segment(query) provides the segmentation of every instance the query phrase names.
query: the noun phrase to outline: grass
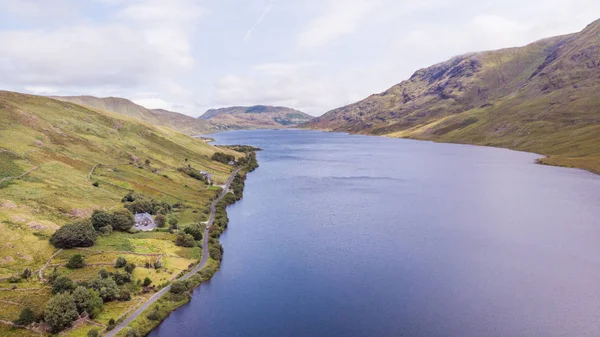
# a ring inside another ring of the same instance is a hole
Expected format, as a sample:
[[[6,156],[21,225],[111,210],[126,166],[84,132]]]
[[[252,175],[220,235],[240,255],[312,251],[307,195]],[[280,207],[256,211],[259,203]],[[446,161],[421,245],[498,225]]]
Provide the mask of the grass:
[[[0,251],[0,278],[18,275],[27,267],[37,271],[56,250],[49,244],[48,239],[56,229],[65,224],[88,217],[94,209],[122,209],[121,198],[131,190],[171,203],[181,202],[185,206],[172,215],[185,225],[200,221],[205,217],[203,211],[218,192],[205,184],[176,170],[185,165],[211,173],[216,184],[224,183],[232,170],[230,166],[213,161],[209,158],[216,152],[224,152],[239,157],[243,154],[226,149],[217,148],[201,140],[192,138],[169,129],[149,124],[113,113],[88,108],[43,97],[0,91],[0,178],[18,176],[37,166],[36,170],[23,177],[0,183],[0,229],[3,241]],[[201,248],[182,248],[174,245],[175,234],[148,232],[134,234],[115,232],[109,236],[100,236],[92,250],[65,250],[53,260],[51,264],[64,264],[72,254],[83,254],[88,264],[102,263],[111,265],[119,255],[138,265],[134,272],[134,282],[150,276],[154,284],[159,284],[180,273],[201,257]],[[37,311],[42,310],[50,296],[50,290],[46,288],[40,291],[0,291],[0,298],[20,303],[13,308],[3,304],[0,316],[9,319],[15,319],[21,309],[19,305],[33,305]],[[112,266],[89,266],[73,270],[58,266],[58,271],[77,280],[88,280],[95,277],[100,269],[115,270]],[[134,302],[110,302],[97,320],[104,323],[103,318],[125,312]],[[163,268],[159,271],[143,268],[147,260],[154,262],[158,256],[149,257],[136,255],[127,252],[162,254]],[[0,281],[0,288],[45,287],[38,281],[26,283],[12,284]],[[11,330],[0,335],[17,336],[26,330]],[[79,335],[85,328],[70,330],[66,335]],[[98,182],[98,187],[93,186],[91,182]],[[46,275],[54,269],[47,268]],[[134,294],[134,300],[140,297]]]

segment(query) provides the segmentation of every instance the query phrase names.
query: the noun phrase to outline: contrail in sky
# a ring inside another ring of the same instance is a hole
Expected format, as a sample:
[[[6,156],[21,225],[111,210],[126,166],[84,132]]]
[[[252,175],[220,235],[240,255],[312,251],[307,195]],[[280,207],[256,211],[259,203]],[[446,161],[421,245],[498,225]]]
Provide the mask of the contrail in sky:
[[[276,0],[271,0],[267,6],[266,6],[261,15],[255,23],[247,32],[245,36],[244,41],[248,41],[248,40],[251,36],[253,32],[261,23],[266,17],[271,10]]]

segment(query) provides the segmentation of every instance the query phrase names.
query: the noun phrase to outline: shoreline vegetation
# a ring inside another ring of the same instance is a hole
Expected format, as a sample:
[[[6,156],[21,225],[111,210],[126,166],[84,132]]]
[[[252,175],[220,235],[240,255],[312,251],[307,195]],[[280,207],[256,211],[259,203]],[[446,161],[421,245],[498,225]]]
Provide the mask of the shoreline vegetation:
[[[259,167],[256,157],[256,151],[262,150],[251,146],[240,145],[226,146],[218,146],[247,154],[237,161],[238,168],[234,173],[228,192],[214,205],[214,220],[210,228],[204,232],[209,234],[206,241],[208,245],[208,258],[205,265],[198,271],[184,280],[178,279],[171,283],[171,289],[159,298],[155,303],[145,310],[125,328],[113,335],[119,337],[125,337],[144,336],[148,334],[170,315],[169,314],[190,301],[192,291],[204,283],[210,280],[219,269],[224,250],[219,241],[219,237],[227,228],[229,221],[226,208],[243,198],[243,193],[247,174]],[[106,336],[113,336],[111,333]]]

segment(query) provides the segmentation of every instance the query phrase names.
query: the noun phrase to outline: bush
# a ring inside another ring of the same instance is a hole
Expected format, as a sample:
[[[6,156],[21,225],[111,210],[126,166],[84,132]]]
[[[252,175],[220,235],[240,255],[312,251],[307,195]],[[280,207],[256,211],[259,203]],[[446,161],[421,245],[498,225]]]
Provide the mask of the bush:
[[[112,227],[116,230],[123,231],[127,231],[133,227],[135,223],[134,217],[132,213],[128,210],[124,209],[125,210],[120,210],[113,212],[112,217]]]
[[[99,270],[98,274],[100,278],[105,279],[109,277],[109,273],[103,268]]]
[[[93,185],[95,187],[99,187],[99,183],[100,182],[97,181],[93,182],[92,186]]]
[[[135,269],[136,265],[132,263],[128,263],[124,268],[124,269],[127,273],[132,274],[134,269]]]
[[[27,269],[24,269],[20,276],[23,279],[28,279],[32,276],[32,272],[30,268],[25,268]]]
[[[21,278],[20,277],[12,276],[10,277],[9,277],[7,281],[10,283],[14,284],[15,283],[19,283],[21,282]]]
[[[119,295],[119,301],[130,301],[131,299],[131,295],[129,291],[124,290],[123,289]]]
[[[125,335],[125,337],[138,337],[141,335],[137,332],[138,331],[132,328],[130,328]]]
[[[145,277],[144,281],[143,281],[142,285],[145,287],[149,286],[152,282],[152,281],[149,277]]]
[[[108,322],[108,324],[106,330],[109,331],[114,329],[116,324],[115,320],[112,318],[110,318]]]
[[[104,226],[99,229],[100,234],[106,236],[112,234],[113,230],[112,226]]]
[[[66,293],[63,293],[53,296],[46,305],[44,312],[44,318],[51,328],[52,332],[56,333],[61,331],[70,325],[78,316],[77,309],[72,296]]]
[[[156,225],[160,228],[163,228],[166,224],[166,219],[165,215],[161,214],[159,214],[157,215],[156,215],[154,220],[155,220]],[[161,208],[159,211],[159,213],[162,211],[164,211],[165,210]]]
[[[51,244],[58,248],[65,248],[67,249],[77,247],[89,247],[94,245],[97,235],[91,223],[81,222],[63,226],[54,233],[50,239]]]
[[[69,292],[73,290],[75,286],[73,282],[69,277],[65,276],[61,276],[57,278],[56,279],[52,285],[52,292],[53,294],[57,294],[65,292]]]
[[[94,329],[89,330],[87,334],[87,337],[100,337],[100,334],[98,330],[94,328]]]
[[[176,280],[176,281],[173,282],[170,289],[170,292],[174,294],[182,294],[186,292],[187,290],[186,284],[184,282]]]
[[[154,321],[160,321],[162,318],[158,307],[156,307],[146,316],[147,318],[148,319]]]
[[[181,233],[177,235],[176,242],[175,242],[177,246],[188,247],[193,247],[195,246],[195,242],[194,237],[188,234],[183,234]]]
[[[218,152],[216,152],[212,155],[211,160],[217,161],[222,163],[227,164],[231,161],[235,161],[235,157],[233,155],[229,155],[224,153]]]
[[[116,272],[112,274],[112,278],[118,286],[119,285],[123,285],[123,284],[131,282],[131,274],[127,273]]]
[[[118,257],[115,263],[115,268],[122,268],[126,266],[127,265],[127,261],[126,259],[122,257]]]
[[[97,230],[99,230],[103,227],[110,226],[112,226],[112,215],[109,213],[105,211],[99,210],[94,210],[90,219],[93,227]]]
[[[212,246],[209,250],[209,254],[211,258],[217,261],[220,261],[222,258],[222,252],[216,247]]]
[[[173,229],[178,229],[178,220],[174,218],[170,218],[169,220],[170,228]]]
[[[190,225],[184,229],[184,233],[188,234],[194,237],[194,239],[198,241],[201,240],[202,240],[202,228],[197,224],[192,224],[194,225]]]
[[[95,290],[91,290],[86,288],[82,286],[78,286],[73,292],[73,299],[79,314],[87,312],[90,317],[94,317],[101,312],[103,306],[103,302],[99,295]]]
[[[90,282],[90,287],[98,292],[99,296],[101,297],[104,302],[112,301],[112,300],[116,299],[119,293],[119,289],[114,279],[110,278],[103,278],[99,277]]]
[[[71,257],[66,265],[67,269],[80,269],[84,267],[85,267],[85,262],[83,256],[80,254],[76,254]]]
[[[34,322],[36,319],[36,317],[33,311],[28,307],[25,307],[21,312],[18,319],[14,321],[14,324],[23,326],[27,326]]]

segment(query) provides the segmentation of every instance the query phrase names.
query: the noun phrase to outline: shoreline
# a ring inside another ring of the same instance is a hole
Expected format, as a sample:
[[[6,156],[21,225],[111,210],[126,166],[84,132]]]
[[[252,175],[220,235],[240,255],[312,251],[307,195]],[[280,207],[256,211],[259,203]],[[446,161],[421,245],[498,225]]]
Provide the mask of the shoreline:
[[[220,194],[211,204],[211,213],[203,234],[202,245],[202,256],[198,264],[168,285],[157,292],[129,315],[121,318],[121,322],[113,329],[109,331],[103,331],[103,336],[110,337],[116,337],[125,336],[128,331],[133,330],[140,336],[146,336],[168,318],[170,314],[190,301],[193,291],[209,280],[220,268],[223,250],[218,238],[227,227],[228,221],[226,208],[242,199],[247,174],[258,168],[255,152],[261,149],[250,148],[246,156],[252,159],[246,165],[239,167],[233,171]],[[175,297],[172,291],[172,285],[177,282],[185,284],[186,290],[181,296]],[[222,219],[215,225],[216,216],[224,213],[226,221],[221,229]],[[151,313],[159,313],[160,319],[154,320],[147,319]],[[237,180],[238,186],[241,179],[241,189],[235,189],[231,186]],[[211,255],[216,249],[220,252],[217,259]]]
[[[596,175],[600,175],[600,167],[598,168],[591,167],[587,168],[583,165],[576,165],[577,158],[569,157],[563,157],[541,153],[530,150],[514,148],[497,145],[487,145],[464,142],[452,141],[445,141],[421,138],[403,137],[397,137],[386,135],[380,135],[360,133],[356,133],[345,131],[337,131],[329,129],[305,128],[299,128],[298,130],[316,131],[332,133],[341,133],[349,135],[355,135],[373,137],[382,137],[392,139],[401,139],[446,144],[451,144],[492,148],[503,149],[511,151],[522,152],[536,155],[540,157],[535,160],[533,164],[582,170]],[[579,158],[585,160],[584,156]]]

